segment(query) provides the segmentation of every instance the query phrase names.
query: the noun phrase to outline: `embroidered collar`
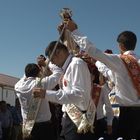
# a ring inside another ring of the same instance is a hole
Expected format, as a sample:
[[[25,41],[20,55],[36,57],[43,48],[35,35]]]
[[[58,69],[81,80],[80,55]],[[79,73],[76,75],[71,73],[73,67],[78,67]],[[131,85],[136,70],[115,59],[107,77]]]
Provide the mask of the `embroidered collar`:
[[[137,61],[137,60],[133,55],[129,54],[124,54],[120,56],[122,57],[121,58],[123,61],[127,70],[128,70],[128,73],[132,81],[134,86],[137,91],[137,94],[139,98],[140,96],[140,67]]]
[[[134,51],[132,50],[130,50],[123,53],[125,55],[135,55]]]

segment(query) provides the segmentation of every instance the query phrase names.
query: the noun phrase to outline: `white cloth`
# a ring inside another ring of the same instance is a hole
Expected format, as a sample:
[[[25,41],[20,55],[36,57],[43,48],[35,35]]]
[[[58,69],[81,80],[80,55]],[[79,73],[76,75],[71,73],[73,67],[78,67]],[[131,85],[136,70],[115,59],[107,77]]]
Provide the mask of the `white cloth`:
[[[94,59],[98,60],[107,65],[115,74],[115,80],[116,80],[115,84],[116,90],[115,88],[116,94],[116,98],[118,103],[122,106],[140,106],[140,101],[138,97],[137,96],[137,92],[133,85],[133,84],[130,77],[129,76],[126,68],[123,62],[119,56],[120,55],[114,54],[106,54],[104,53],[100,50],[95,47],[92,43],[88,41],[87,37],[82,35],[77,31],[79,30],[76,30],[72,32],[72,35],[77,44],[84,50],[90,54]],[[124,53],[127,54],[131,54],[135,57],[136,57],[139,64],[140,64],[140,57],[135,54],[134,51],[128,51]]]
[[[57,91],[47,90],[46,93],[47,93],[46,96],[47,99],[53,102],[56,102],[62,104],[74,104],[82,111],[83,111],[87,110],[91,96],[90,97],[91,89],[91,78],[89,70],[86,63],[82,59],[75,57],[73,57],[70,55],[65,62],[63,68],[65,72],[63,79],[63,89],[61,89]],[[64,107],[63,110],[64,111],[65,111]]]
[[[24,75],[15,85],[15,90],[21,104],[21,108],[23,120],[24,123],[27,118],[28,109],[30,102],[30,100],[32,96],[32,90],[36,85],[38,83],[38,79],[36,78],[30,77],[26,78]],[[46,89],[53,89],[57,84],[59,79],[62,74],[62,69],[56,66],[56,65],[50,64],[52,65],[49,65],[51,70],[53,74],[49,76],[43,78],[41,82],[42,87]],[[50,120],[51,116],[51,114],[48,101],[47,99],[42,99],[41,105],[36,119],[36,122],[42,122]]]
[[[108,80],[115,83],[115,73],[112,73],[114,72],[110,70],[112,69],[110,69],[103,63],[99,61],[98,60],[95,64],[98,69],[99,72],[103,74],[103,76],[107,78],[107,80]]]
[[[109,99],[112,106],[113,112],[115,117],[118,117],[120,112],[119,109],[119,105],[116,101],[116,93],[115,89],[117,89],[117,87],[115,87],[115,83],[116,81],[115,77],[115,73],[108,68],[105,64],[99,61],[98,60],[95,64],[98,69],[103,75],[103,76],[108,77],[106,78],[110,81],[106,81],[108,82],[108,87],[109,85],[111,90],[109,94]],[[111,85],[112,83],[113,85],[112,84],[111,87],[109,82],[111,81]]]
[[[103,76],[107,78],[107,82],[109,87],[110,87],[111,91],[111,93],[116,93],[115,89],[117,89],[117,87],[115,87],[115,85],[117,78],[116,80],[114,71],[110,71],[112,70],[110,69],[103,63],[99,61],[98,60],[95,64],[98,69],[99,72],[103,74]],[[110,81],[112,85],[113,84],[114,85],[110,86]]]
[[[97,107],[97,111],[96,109],[97,113],[97,120],[100,119],[104,118],[106,115],[107,120],[107,124],[110,125],[112,125],[113,116],[113,112],[111,104],[109,100],[109,99],[108,95],[110,91],[107,85],[106,83],[105,86],[104,84],[101,90],[99,101]],[[103,108],[105,104],[105,113],[107,114],[104,114],[104,112]]]

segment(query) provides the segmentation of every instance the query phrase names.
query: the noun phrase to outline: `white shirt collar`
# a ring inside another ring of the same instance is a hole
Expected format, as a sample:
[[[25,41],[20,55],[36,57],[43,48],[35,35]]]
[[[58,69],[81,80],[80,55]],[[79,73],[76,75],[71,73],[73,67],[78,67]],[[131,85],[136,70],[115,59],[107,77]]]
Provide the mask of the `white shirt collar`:
[[[62,68],[64,72],[65,72],[73,56],[71,53],[66,60]]]

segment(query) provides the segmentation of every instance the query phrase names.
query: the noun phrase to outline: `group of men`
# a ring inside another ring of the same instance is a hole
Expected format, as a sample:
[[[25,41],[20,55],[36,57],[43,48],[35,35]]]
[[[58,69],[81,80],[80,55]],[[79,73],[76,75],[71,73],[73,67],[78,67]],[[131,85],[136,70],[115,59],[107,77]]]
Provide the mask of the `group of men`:
[[[112,74],[115,92],[116,99],[119,104],[120,108],[120,113],[118,123],[117,134],[117,138],[121,137],[125,140],[136,139],[140,139],[140,118],[140,57],[135,54],[134,51],[136,45],[137,39],[136,35],[130,31],[125,31],[119,34],[117,38],[118,46],[121,54],[111,54],[105,53],[95,47],[92,43],[88,41],[87,37],[82,35],[79,33],[77,24],[73,21],[69,19],[65,27],[65,31],[69,31],[72,38],[76,44],[76,51],[70,51],[70,47],[65,45],[61,42],[53,41],[49,44],[45,51],[45,54],[48,59],[47,63],[40,58],[39,62],[41,66],[49,68],[50,72],[46,75],[41,76],[40,82],[37,77],[40,77],[41,69],[38,65],[33,63],[29,64],[25,67],[25,76],[16,83],[15,88],[16,92],[21,104],[22,113],[23,119],[23,123],[26,123],[28,116],[30,100],[32,98],[41,98],[41,103],[35,119],[35,123],[31,132],[29,140],[41,140],[46,139],[50,136],[52,140],[54,134],[52,130],[52,126],[50,121],[51,117],[51,114],[49,106],[49,102],[57,103],[62,105],[62,109],[63,115],[61,123],[62,123],[62,127],[59,139],[70,140],[92,140],[96,139],[94,136],[94,125],[97,118],[97,109],[94,101],[91,96],[91,92],[93,86],[91,74],[87,60],[86,58],[90,58],[98,61],[98,69],[102,68],[107,75]],[[65,24],[65,23],[59,26],[59,32]],[[54,88],[59,84],[59,90]],[[37,87],[38,81],[41,86]],[[91,61],[94,63],[96,61]]]

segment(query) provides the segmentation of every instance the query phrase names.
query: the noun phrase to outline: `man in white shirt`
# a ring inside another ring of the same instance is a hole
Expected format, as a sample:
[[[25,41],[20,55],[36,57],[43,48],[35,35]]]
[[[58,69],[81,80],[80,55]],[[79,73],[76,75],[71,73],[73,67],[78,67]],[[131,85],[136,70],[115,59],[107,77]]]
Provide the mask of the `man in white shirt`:
[[[77,129],[78,129],[73,119],[71,118],[81,114],[83,114],[87,112],[91,99],[91,94],[90,96],[91,90],[91,78],[89,70],[86,62],[81,59],[70,54],[66,46],[59,42],[57,46],[54,54],[52,58],[51,57],[51,62],[61,67],[62,67],[63,71],[64,71],[64,75],[62,79],[61,87],[58,91],[48,90],[44,90],[40,88],[35,88],[33,92],[36,97],[40,96],[40,92],[44,98],[45,95],[45,98],[53,102],[57,102],[58,103],[63,104],[62,110],[63,110],[64,114],[63,121],[62,119],[63,124],[62,129],[62,136],[63,136],[65,140],[83,140],[88,139],[86,140],[91,140],[93,139],[93,135],[90,131],[85,133],[77,133]],[[57,42],[53,40],[46,49],[46,55],[47,55],[49,59],[51,55]],[[72,105],[74,105],[74,110],[69,108]],[[80,119],[79,115],[76,119],[80,120]],[[71,117],[71,115],[70,110],[71,112],[72,110],[73,114]],[[76,108],[76,113],[75,111]]]
[[[81,35],[77,30],[77,26],[73,21],[69,21],[67,25],[67,29],[70,30],[75,41],[82,49],[89,53],[89,55],[93,57],[93,58],[102,62],[108,66],[115,74],[115,78],[116,82],[115,84],[116,88],[116,97],[117,101],[120,105],[120,110],[118,135],[123,137],[125,139],[140,139],[139,135],[140,131],[140,103],[140,99],[136,88],[132,81],[132,77],[130,77],[127,69],[125,64],[124,63],[121,58],[121,55],[113,54],[106,54],[104,53],[100,50],[95,47],[92,43],[88,41],[86,36]],[[123,56],[130,56],[137,60],[138,65],[140,66],[140,58],[139,56],[135,54],[134,50],[136,45],[137,40],[136,36],[133,32],[129,31],[125,31],[121,33],[120,33],[117,39],[119,46],[120,51]]]
[[[111,139],[112,129],[113,112],[112,107],[110,103],[108,95],[110,91],[110,90],[106,82],[106,80],[104,76],[98,71],[97,67],[96,66],[92,72],[93,76],[93,83],[92,94],[92,98],[96,106],[96,120],[94,124],[95,129],[94,130],[94,134],[96,137],[96,139],[98,139],[102,137],[106,140],[110,140]]]
[[[115,139],[117,139],[117,133],[118,119],[120,111],[119,110],[119,105],[116,101],[116,97],[114,96],[116,96],[115,85],[115,76],[113,72],[113,71],[110,70],[106,65],[99,61],[98,60],[95,64],[98,69],[103,75],[104,76],[107,78],[107,82],[110,89],[111,90],[109,94],[109,99],[112,106],[113,111],[114,115],[113,123],[112,128],[112,137]]]
[[[33,63],[30,63],[26,65],[25,70],[25,75],[15,84],[15,88],[16,94],[18,97],[21,105],[21,109],[23,120],[23,125],[25,124],[27,120],[27,116],[30,110],[29,109],[30,104],[32,96],[32,89],[37,85],[39,81],[40,69],[38,65]],[[47,99],[43,99],[42,98],[40,107],[36,117],[35,123],[31,132],[31,140],[41,140],[48,139],[48,137],[51,139],[53,139],[53,135],[52,133],[50,120],[51,118],[51,114],[48,101]],[[62,74],[62,69],[53,64],[49,64],[49,67],[52,72],[53,73],[49,76],[45,77],[41,80],[41,86],[47,89],[52,89],[57,85],[58,81]]]

